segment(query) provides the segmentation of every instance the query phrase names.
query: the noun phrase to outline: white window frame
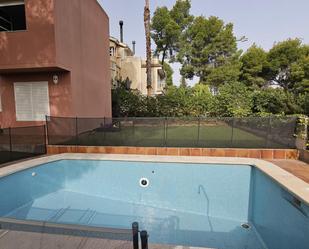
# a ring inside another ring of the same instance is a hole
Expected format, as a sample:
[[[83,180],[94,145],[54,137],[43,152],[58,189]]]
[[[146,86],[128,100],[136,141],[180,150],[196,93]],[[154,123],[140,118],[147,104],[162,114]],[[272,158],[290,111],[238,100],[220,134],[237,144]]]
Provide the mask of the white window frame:
[[[50,108],[49,93],[49,89],[48,82],[46,81],[43,81],[39,82],[15,82],[14,85],[15,106],[16,116],[16,121],[45,121],[46,117],[47,116],[45,115],[50,116]],[[34,88],[37,84],[46,88],[42,90],[46,90],[44,94],[46,95],[46,99],[43,104],[47,103],[45,107],[46,111],[40,113],[35,109],[39,107],[43,107],[34,102],[36,102],[39,100],[35,100],[33,95],[34,93]],[[27,98],[28,102],[29,103],[25,103],[25,100],[26,99],[21,99],[21,98],[17,93],[17,88],[19,87],[29,87],[29,96],[24,96]],[[28,106],[26,105],[28,104],[30,106],[28,116],[23,111],[20,106]],[[23,105],[23,101],[25,104]],[[20,101],[20,103],[17,102]]]

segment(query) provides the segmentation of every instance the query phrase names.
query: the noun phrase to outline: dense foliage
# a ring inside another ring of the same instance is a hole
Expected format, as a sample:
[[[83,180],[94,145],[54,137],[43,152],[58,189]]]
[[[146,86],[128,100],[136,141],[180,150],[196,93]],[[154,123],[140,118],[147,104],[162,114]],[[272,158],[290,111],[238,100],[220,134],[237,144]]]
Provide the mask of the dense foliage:
[[[125,82],[121,82],[119,88],[113,90],[113,115],[116,117],[175,117],[192,116],[196,117],[201,116],[223,116],[227,117],[266,116],[273,114],[278,115],[287,115],[304,113],[308,115],[309,99],[309,94],[301,94],[296,97],[293,93],[287,92],[283,89],[262,88],[253,90],[240,82],[231,83],[220,86],[217,96],[212,94],[208,85],[202,84],[197,84],[193,87],[181,87],[171,86],[167,87],[165,94],[154,97],[150,97],[144,96],[136,90],[127,89]]]
[[[156,47],[155,54],[159,56],[166,75],[167,88],[163,95],[155,97],[147,97],[134,90],[127,89],[124,83],[117,89],[113,90],[113,113],[115,117],[124,116],[148,117],[153,116],[236,116],[240,117],[249,116],[266,116],[272,114],[278,115],[309,114],[309,45],[303,44],[300,39],[290,39],[276,43],[268,52],[254,43],[246,52],[239,50],[237,44],[245,38],[237,39],[234,32],[232,23],[226,23],[218,17],[193,16],[190,14],[191,4],[190,0],[177,0],[174,6],[170,9],[164,6],[156,9],[151,24],[151,35]],[[180,71],[182,78],[180,87],[173,86],[173,70],[169,64],[176,62],[181,63]],[[194,87],[187,87],[186,79],[199,79]]]

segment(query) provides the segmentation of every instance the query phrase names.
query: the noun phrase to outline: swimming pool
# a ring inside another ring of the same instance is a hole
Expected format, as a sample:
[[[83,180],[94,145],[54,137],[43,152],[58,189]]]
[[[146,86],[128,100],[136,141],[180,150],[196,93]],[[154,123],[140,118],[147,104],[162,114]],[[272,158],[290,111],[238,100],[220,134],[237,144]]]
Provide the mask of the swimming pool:
[[[65,224],[74,224],[98,227],[130,229],[132,222],[138,221],[141,228],[148,231],[150,243],[168,244],[225,249],[308,249],[309,241],[309,208],[306,199],[302,200],[302,190],[309,194],[308,186],[300,180],[268,163],[261,167],[251,166],[263,162],[249,159],[224,163],[229,159],[183,159],[159,157],[154,158],[140,157],[124,157],[117,160],[111,156],[90,156],[85,160],[83,156],[64,155],[56,157],[52,157],[42,164],[42,159],[13,167],[0,179],[0,217],[21,220],[31,220]],[[283,187],[276,181],[281,177],[282,181],[292,182],[302,189],[298,192],[291,195],[290,186]],[[270,177],[269,172],[273,172]]]

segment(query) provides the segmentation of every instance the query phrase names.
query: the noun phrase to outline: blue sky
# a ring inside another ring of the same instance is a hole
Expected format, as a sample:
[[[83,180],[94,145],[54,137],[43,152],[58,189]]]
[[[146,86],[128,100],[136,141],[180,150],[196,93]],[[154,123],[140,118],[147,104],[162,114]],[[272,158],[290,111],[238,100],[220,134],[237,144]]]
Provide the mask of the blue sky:
[[[233,22],[235,33],[237,37],[246,36],[249,42],[239,44],[239,47],[244,50],[251,46],[254,42],[265,49],[271,48],[274,42],[297,37],[303,39],[303,43],[309,43],[309,0],[192,0],[192,14],[197,15],[212,16],[210,15],[218,16],[226,22]],[[124,39],[127,44],[131,45],[132,41],[136,39],[136,52],[138,56],[144,56],[145,52],[145,44],[143,20],[143,16],[144,0],[98,0],[102,5],[109,16],[110,20],[110,34],[119,39],[119,20],[124,20]],[[164,5],[170,7],[175,3],[175,0],[150,0],[152,12],[156,7]],[[177,65],[175,65],[175,83],[177,84],[179,80]]]

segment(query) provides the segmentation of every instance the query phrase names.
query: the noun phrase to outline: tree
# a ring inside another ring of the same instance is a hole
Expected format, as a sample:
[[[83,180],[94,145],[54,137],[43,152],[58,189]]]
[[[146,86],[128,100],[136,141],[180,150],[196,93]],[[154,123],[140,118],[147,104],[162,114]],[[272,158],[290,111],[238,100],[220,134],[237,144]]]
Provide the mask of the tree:
[[[294,95],[281,89],[266,88],[258,91],[254,91],[252,96],[253,104],[253,112],[260,115],[269,114],[291,114],[301,112],[300,107],[296,103]]]
[[[151,42],[150,23],[150,5],[149,0],[145,0],[144,17],[145,34],[146,38],[146,56],[147,58],[146,63],[147,83],[147,88],[148,96],[151,96],[152,83],[151,70],[152,59],[151,50]]]
[[[169,51],[175,51],[181,31],[180,28],[174,20],[173,20],[167,7],[160,7],[162,8],[157,8],[152,19],[152,38],[156,45],[155,55],[162,55],[161,60],[161,64],[164,65],[167,56]]]
[[[242,65],[241,70],[241,75],[240,80],[246,84],[247,86],[256,88],[260,88],[266,85],[267,80],[265,76],[267,65],[267,52],[266,52],[261,48],[254,44],[254,45],[249,48],[241,57],[240,60]]]
[[[209,86],[201,84],[197,84],[193,87],[192,96],[190,96],[192,104],[191,116],[209,116],[212,110],[213,96],[210,91]]]
[[[178,61],[182,64],[181,73],[184,77],[191,79],[195,76],[200,77],[200,83],[204,83],[216,87],[226,83],[238,81],[240,73],[240,64],[239,59],[240,53],[237,48],[237,40],[233,33],[233,25],[230,23],[225,25],[223,21],[216,17],[205,18],[203,15],[195,18],[192,24],[185,33],[182,42],[180,51],[178,55]]]
[[[252,98],[252,93],[243,83],[237,82],[233,82],[235,83],[230,83],[223,85],[219,88],[219,93],[216,97],[215,104],[215,112],[217,116],[230,117],[244,117],[249,116],[252,112],[252,105],[253,107]]]
[[[309,54],[307,46],[302,45],[301,39],[288,39],[288,40],[275,44],[268,54],[269,73],[267,76],[269,80],[275,82],[285,90],[288,91],[298,92],[302,88],[307,89],[309,77],[309,58],[308,60]]]
[[[167,57],[173,58],[175,54],[179,51],[179,47],[180,37],[182,36],[182,32],[187,29],[193,18],[190,13],[191,4],[189,0],[177,0],[175,4],[170,11],[167,7],[161,7],[157,8],[152,19],[152,23],[151,27],[152,31],[152,38],[157,46],[155,51],[156,55],[161,56],[161,64],[163,65]]]
[[[173,84],[173,76],[174,72],[172,68],[169,64],[165,62],[163,65],[163,69],[166,75],[166,85],[168,86],[172,86]]]
[[[309,51],[308,54],[305,54],[298,64],[293,66],[291,72],[292,79],[296,82],[295,85],[295,91],[298,93],[302,93],[309,94]]]
[[[191,1],[189,0],[177,0],[170,12],[172,19],[175,21],[182,31],[186,30],[188,27],[192,22],[194,18],[190,13],[191,5]]]
[[[186,87],[180,87],[172,86],[167,88],[165,95],[159,96],[158,96],[160,108],[160,116],[169,116],[173,117],[190,116],[191,106],[191,102],[189,97],[191,94],[191,89]]]
[[[122,80],[118,80],[117,84],[117,88],[113,89],[112,90],[112,109],[113,117],[134,117],[139,116],[142,111],[141,108],[143,107],[141,104],[141,98],[142,98],[141,94],[137,91],[132,90],[127,86],[127,82]]]

